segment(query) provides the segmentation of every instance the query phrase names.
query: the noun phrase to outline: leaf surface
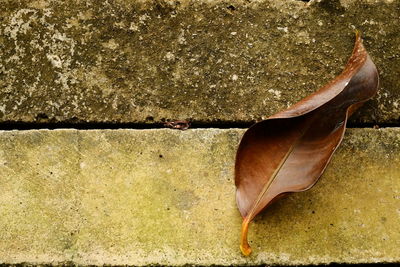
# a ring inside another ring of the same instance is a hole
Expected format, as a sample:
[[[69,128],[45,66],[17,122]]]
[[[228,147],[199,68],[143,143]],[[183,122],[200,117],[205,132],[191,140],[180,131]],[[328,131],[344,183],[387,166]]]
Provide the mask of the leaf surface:
[[[236,155],[235,172],[236,199],[239,210],[243,218],[240,250],[247,256],[252,252],[247,240],[247,233],[249,224],[257,214],[278,198],[288,193],[305,191],[313,186],[322,174],[343,137],[348,117],[361,105],[376,94],[379,84],[378,73],[375,66],[363,45],[360,36],[357,31],[355,44],[352,54],[343,72],[333,80],[312,94],[285,110],[273,115],[267,119],[256,124],[249,128],[242,138]]]

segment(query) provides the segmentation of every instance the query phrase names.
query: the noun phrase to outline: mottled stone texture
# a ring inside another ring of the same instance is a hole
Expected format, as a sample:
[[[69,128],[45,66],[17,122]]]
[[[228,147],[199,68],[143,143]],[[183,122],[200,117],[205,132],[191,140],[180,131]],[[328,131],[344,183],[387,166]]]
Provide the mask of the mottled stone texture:
[[[99,130],[87,131],[65,130],[18,131],[0,132],[0,263],[62,263],[90,265],[144,265],[148,264],[179,265],[296,264],[400,262],[399,247],[400,243],[400,128],[378,130],[370,129],[350,130],[319,183],[309,191],[292,195],[271,206],[251,224],[249,239],[255,252],[248,258],[242,257],[239,248],[239,237],[241,218],[235,204],[233,174],[235,149],[244,130],[228,129],[189,130],[184,132],[171,130]]]
[[[366,105],[352,120],[353,122],[394,123],[399,121],[400,103],[400,78],[399,74],[400,56],[400,2],[380,0],[326,0],[313,2],[264,0],[258,1],[149,1],[111,0],[107,1],[81,0],[56,1],[48,0],[0,0],[0,121],[49,122],[159,122],[166,119],[188,119],[204,122],[229,121],[254,121],[267,116],[294,103],[317,89],[340,72],[352,50],[355,28],[363,32],[365,44],[380,71],[381,87],[377,97]]]

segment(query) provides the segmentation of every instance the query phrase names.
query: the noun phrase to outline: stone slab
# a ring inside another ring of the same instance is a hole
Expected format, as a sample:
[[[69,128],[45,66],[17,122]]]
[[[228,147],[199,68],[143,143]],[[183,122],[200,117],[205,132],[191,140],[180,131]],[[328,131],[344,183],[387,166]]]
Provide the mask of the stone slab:
[[[390,262],[400,264],[400,170],[400,128],[384,129],[353,129],[349,131],[326,171],[316,186],[309,191],[291,195],[270,207],[251,224],[249,237],[254,253],[248,258],[241,256],[239,245],[241,218],[236,206],[233,172],[235,150],[244,129],[198,129],[185,131],[169,130],[92,130],[88,131],[68,130],[1,131],[0,139],[0,263],[13,264],[24,263],[37,264],[122,265],[230,265],[279,264],[283,265],[306,264]]]
[[[367,104],[351,121],[355,123],[398,123],[400,111],[400,45],[400,2],[384,0],[355,0],[291,1],[262,0],[258,1],[185,0],[179,1],[138,1],[116,0],[109,1],[79,0],[58,1],[46,0],[1,0],[0,11],[0,122],[101,122],[150,123],[173,119],[187,119],[199,122],[249,122],[259,120],[287,107],[316,90],[340,72],[352,50],[355,27],[363,32],[365,45],[379,69],[381,80],[381,88],[376,98]]]

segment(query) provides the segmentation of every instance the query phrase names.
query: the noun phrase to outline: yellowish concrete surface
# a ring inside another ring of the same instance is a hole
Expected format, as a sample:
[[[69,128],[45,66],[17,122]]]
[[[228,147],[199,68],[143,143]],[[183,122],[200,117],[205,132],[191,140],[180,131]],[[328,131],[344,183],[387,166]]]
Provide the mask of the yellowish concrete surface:
[[[235,150],[244,129],[197,129],[185,131],[169,130],[64,130],[0,131],[0,263],[12,263],[52,264],[69,263],[87,265],[119,264],[140,265],[156,264],[177,266],[187,264],[206,265],[299,264],[400,262],[400,170],[400,128],[385,129],[363,129],[349,130],[344,141],[318,184],[308,192],[291,195],[270,207],[251,224],[249,238],[254,252],[248,259],[242,256],[239,249],[240,216],[235,203],[233,172]]]

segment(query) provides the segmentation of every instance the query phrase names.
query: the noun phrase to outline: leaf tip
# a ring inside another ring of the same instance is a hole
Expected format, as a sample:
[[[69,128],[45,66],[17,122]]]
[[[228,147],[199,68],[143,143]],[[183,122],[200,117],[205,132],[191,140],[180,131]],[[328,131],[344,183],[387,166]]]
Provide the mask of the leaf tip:
[[[356,29],[353,31],[355,31],[356,39],[357,39],[361,38],[361,34],[360,30]]]

